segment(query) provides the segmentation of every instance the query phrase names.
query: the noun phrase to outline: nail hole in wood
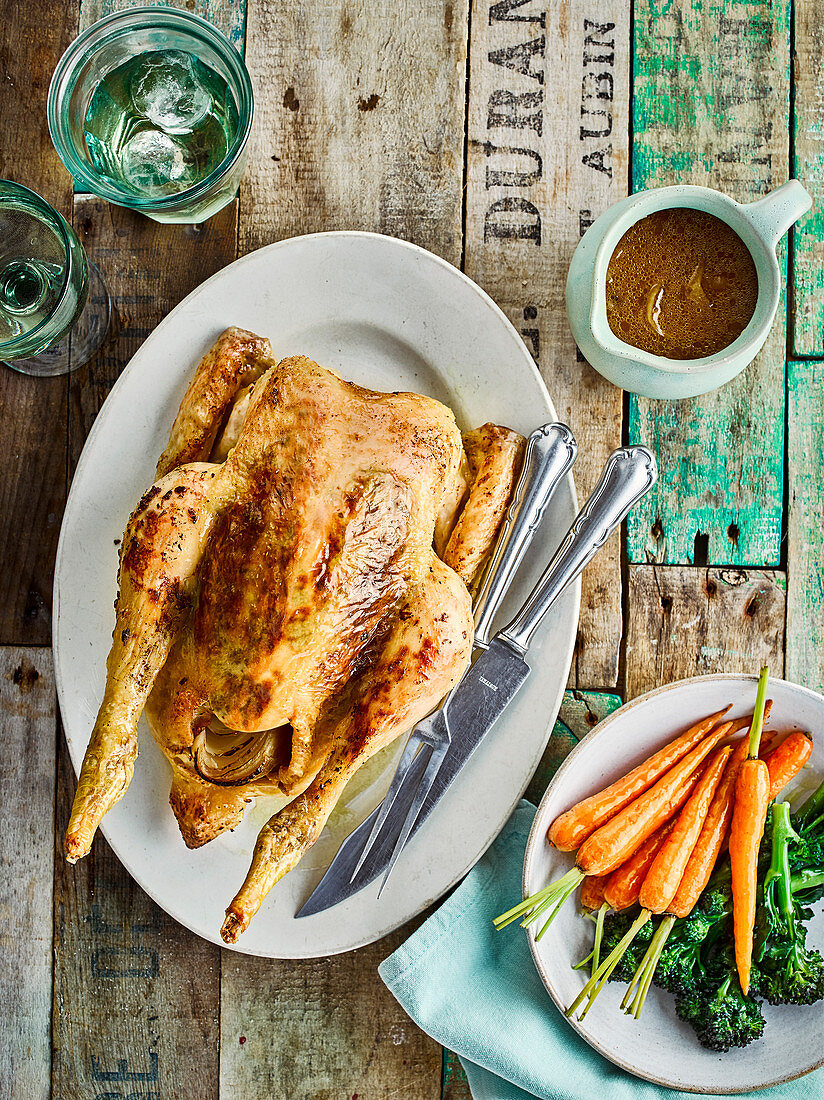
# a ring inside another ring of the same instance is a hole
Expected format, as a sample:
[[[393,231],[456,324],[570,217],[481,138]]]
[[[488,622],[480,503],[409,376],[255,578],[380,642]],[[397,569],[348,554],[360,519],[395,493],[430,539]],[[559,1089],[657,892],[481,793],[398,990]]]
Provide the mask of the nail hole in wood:
[[[651,528],[651,533],[652,537],[656,542],[660,541],[663,536],[663,529],[660,517],[657,516]]]
[[[740,533],[739,527],[734,523],[730,523],[727,529],[727,536],[733,544],[737,545]]]
[[[757,595],[753,595],[745,605],[744,612],[746,617],[753,618],[758,610],[759,601]]]
[[[717,592],[717,586],[715,582],[711,579],[707,578],[705,585],[705,589],[706,595],[710,598],[714,597]]]
[[[667,614],[671,611],[673,603],[672,598],[668,596],[661,596],[661,607],[664,614]]]
[[[697,566],[703,566],[707,565],[709,548],[709,535],[699,531],[696,533],[694,541],[694,549],[693,564]]]

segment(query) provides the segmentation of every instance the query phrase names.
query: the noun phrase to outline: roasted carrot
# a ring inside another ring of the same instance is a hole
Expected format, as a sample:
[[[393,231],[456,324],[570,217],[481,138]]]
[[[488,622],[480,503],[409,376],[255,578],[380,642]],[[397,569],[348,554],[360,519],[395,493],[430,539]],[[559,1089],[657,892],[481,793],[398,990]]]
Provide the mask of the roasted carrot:
[[[804,767],[812,752],[812,741],[807,733],[800,731],[792,731],[783,742],[769,753],[765,758],[770,780],[769,799],[774,799],[786,785]]]
[[[614,910],[619,911],[628,908],[637,902],[642,884],[648,870],[664,842],[674,826],[674,820],[669,820],[661,826],[622,864],[608,876],[603,876],[606,880],[603,892],[604,899]]]
[[[730,854],[735,956],[740,985],[745,996],[749,992],[757,886],[757,865],[760,842],[763,834],[770,794],[770,776],[767,764],[758,758],[769,669],[765,666],[761,671],[758,687],[754,717],[750,732],[747,758],[741,763],[736,780],[734,805],[730,833],[729,850]]]
[[[660,914],[668,910],[677,890],[692,852],[699,837],[715,793],[733,749],[728,745],[715,751],[695,788],[679,814],[673,828],[655,857],[642,884],[639,895],[640,904],[654,914]]]
[[[701,831],[689,859],[680,883],[668,911],[679,918],[689,915],[708,882],[719,854],[726,840],[730,823],[732,818],[736,780],[739,768],[748,751],[748,740],[743,738],[734,749],[729,758],[723,775],[717,787]]]
[[[605,875],[601,876],[588,876],[582,881],[580,896],[582,906],[593,911],[599,909],[605,899],[604,888],[608,876]]]
[[[603,874],[620,866],[662,824],[684,805],[698,779],[698,766],[725,736],[729,735],[733,723],[723,723],[703,738],[696,747],[663,775],[654,786],[642,794],[593,833],[580,848],[577,855],[577,865],[584,874]]]
[[[676,764],[707,735],[730,708],[728,707],[698,722],[614,783],[580,802],[554,820],[548,831],[548,839],[558,850],[574,851],[600,826],[646,791],[669,769]]]

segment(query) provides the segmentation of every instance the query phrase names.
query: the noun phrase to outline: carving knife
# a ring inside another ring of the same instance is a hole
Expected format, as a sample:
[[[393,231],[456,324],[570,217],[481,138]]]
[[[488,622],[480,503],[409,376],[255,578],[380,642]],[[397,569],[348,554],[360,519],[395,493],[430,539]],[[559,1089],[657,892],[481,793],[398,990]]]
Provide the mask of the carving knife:
[[[433,782],[407,835],[410,839],[426,821],[463,766],[527,678],[529,671],[524,656],[536,628],[563,589],[576,578],[634,505],[653,486],[658,476],[654,455],[643,446],[615,450],[607,462],[598,485],[573,524],[535,588],[511,623],[494,637],[434,718],[446,725],[450,742]],[[345,840],[325,875],[297,915],[307,917],[341,902],[374,880],[388,867],[407,820],[428,762],[421,753],[414,759],[368,855],[356,874],[352,874],[379,813],[379,807]]]

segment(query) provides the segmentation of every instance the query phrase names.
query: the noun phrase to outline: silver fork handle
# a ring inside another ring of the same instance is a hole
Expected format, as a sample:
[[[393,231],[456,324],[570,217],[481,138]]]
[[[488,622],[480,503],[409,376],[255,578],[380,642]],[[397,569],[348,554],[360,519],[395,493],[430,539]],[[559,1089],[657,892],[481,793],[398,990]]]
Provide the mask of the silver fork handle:
[[[597,486],[572,525],[567,535],[519,613],[497,636],[523,656],[537,626],[563,589],[576,578],[632,508],[657,481],[657,465],[653,453],[642,445],[616,449],[609,457]]]
[[[578,450],[573,434],[563,423],[550,423],[535,430],[528,439],[522,470],[493,555],[476,598],[474,617],[474,645],[483,648],[488,648],[490,627],[557,486],[574,463]]]

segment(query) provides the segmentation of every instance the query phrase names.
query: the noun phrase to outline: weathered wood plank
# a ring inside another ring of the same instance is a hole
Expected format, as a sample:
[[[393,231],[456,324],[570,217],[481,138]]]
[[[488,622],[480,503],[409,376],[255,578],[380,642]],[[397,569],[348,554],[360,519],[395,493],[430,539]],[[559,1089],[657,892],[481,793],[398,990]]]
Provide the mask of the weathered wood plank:
[[[237,48],[243,54],[246,7],[246,0],[156,0],[156,6],[171,7],[178,7],[201,16],[222,31]],[[80,11],[80,27],[84,30],[100,19],[116,11],[126,10],[135,6],[128,0],[81,0]]]
[[[0,412],[4,427],[0,444],[0,468],[3,472],[0,488],[0,643],[48,644],[50,637],[50,612],[53,564],[65,495],[65,466],[66,380],[32,378],[16,374],[0,364]],[[6,7],[0,53],[3,120],[6,138],[0,146],[0,177],[22,183],[41,194],[66,216],[70,216],[72,183],[52,146],[46,119],[46,98],[53,69],[77,30],[78,0],[32,0]]]
[[[56,706],[51,653],[49,649],[4,648],[0,650],[0,712],[3,724],[3,751],[0,760],[0,799],[6,824],[0,835],[0,864],[4,868],[0,926],[0,1002],[3,1006],[0,1051],[0,1079],[6,1100],[48,1100],[51,1058],[52,946],[52,910],[51,839],[53,830]]]
[[[126,873],[100,834],[90,855],[75,866],[68,865],[60,854],[75,784],[68,753],[62,741],[59,758],[55,874],[54,937],[53,1095],[61,1100],[87,1100],[105,1095],[110,1100],[157,1097],[191,1097],[197,1100],[218,1100],[219,994],[220,956],[219,949],[193,935],[162,912]]]
[[[622,441],[622,394],[579,360],[567,323],[564,303],[566,272],[579,237],[597,215],[627,193],[630,8],[613,0],[593,6],[581,0],[561,5],[519,4],[475,0],[472,10],[469,89],[465,269],[500,304],[521,334],[537,361],[561,419],[568,421],[581,445],[574,478],[582,498],[592,490],[608,452]],[[584,574],[581,619],[570,684],[581,687],[607,687],[617,684],[621,623],[620,539],[615,535]]]
[[[824,9],[818,0],[796,0],[794,6],[794,65],[793,70],[795,91],[793,129],[794,147],[794,171],[813,197],[813,208],[795,226],[791,282],[793,290],[793,345],[796,356],[824,356]]]
[[[442,1048],[415,1026],[376,975],[377,967],[414,929],[419,920],[376,943],[345,955],[297,962],[260,959],[225,951],[222,960],[221,1007],[220,1100],[255,1100],[289,1096],[289,1100],[332,1100],[357,1095],[358,1100],[381,1100],[398,1094],[413,1100],[439,1100],[441,1093]]]
[[[824,363],[813,361],[788,363],[788,553],[786,675],[790,679],[818,690],[824,689],[824,535],[821,518],[824,513],[824,483],[821,440],[824,436]]]
[[[334,229],[373,230],[409,239],[458,264],[461,254],[461,171],[463,146],[467,0],[436,0],[423,6],[412,2],[368,4],[361,0],[325,0],[287,4],[251,3],[248,11],[246,58],[255,89],[257,122],[251,137],[248,166],[241,187],[240,253],[275,240],[303,233]]]
[[[240,253],[291,235],[333,229],[362,229],[403,236],[459,264],[462,245],[462,167],[464,132],[467,0],[439,0],[426,6],[322,0],[321,4],[249,5],[246,60],[255,86],[257,122],[251,138],[248,167],[240,187]],[[407,1019],[376,978],[375,967],[409,931],[361,951],[327,960],[275,963],[225,953],[222,986],[221,1097],[249,1100],[277,1095],[320,1098],[357,1093],[360,1098],[389,1096],[398,1089],[415,1100],[441,1096],[441,1050]]]
[[[201,226],[162,225],[126,209],[106,203],[91,196],[78,196],[75,201],[74,225],[87,253],[103,274],[119,313],[117,332],[96,358],[72,373],[69,396],[69,471],[71,476],[95,416],[127,362],[168,311],[200,283],[235,259],[237,224],[237,200]]]
[[[740,201],[753,200],[786,180],[788,167],[789,41],[788,2],[754,5],[744,0],[676,0],[662,9],[650,0],[642,0],[635,6],[635,48],[633,190],[680,182],[715,186]],[[743,374],[722,389],[693,400],[677,403],[631,398],[630,440],[648,443],[660,458],[661,476],[656,488],[633,510],[628,521],[628,549],[631,562],[655,560],[679,563],[777,565],[780,561],[784,440],[785,303],[782,299],[774,328],[762,352]]]
[[[629,700],[652,688],[682,678],[719,672],[755,672],[767,662],[773,675],[782,676],[784,667],[784,638],[786,578],[782,572],[650,565],[629,568],[625,698]]]
[[[472,1100],[471,1094],[466,1075],[458,1058],[454,1053],[445,1049],[444,1054],[443,1088],[442,1100]]]

